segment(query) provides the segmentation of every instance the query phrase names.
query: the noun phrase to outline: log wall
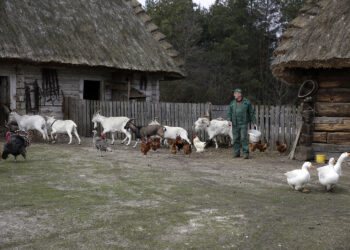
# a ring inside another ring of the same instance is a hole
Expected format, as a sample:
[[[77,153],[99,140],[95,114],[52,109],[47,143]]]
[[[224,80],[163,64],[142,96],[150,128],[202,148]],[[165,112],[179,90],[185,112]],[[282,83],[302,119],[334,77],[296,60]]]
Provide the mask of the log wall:
[[[350,152],[350,70],[343,70],[341,71],[325,71],[320,73],[317,80],[320,87],[316,95],[316,101],[315,106],[316,116],[314,120],[313,148],[316,153],[328,153],[328,155],[345,151]]]

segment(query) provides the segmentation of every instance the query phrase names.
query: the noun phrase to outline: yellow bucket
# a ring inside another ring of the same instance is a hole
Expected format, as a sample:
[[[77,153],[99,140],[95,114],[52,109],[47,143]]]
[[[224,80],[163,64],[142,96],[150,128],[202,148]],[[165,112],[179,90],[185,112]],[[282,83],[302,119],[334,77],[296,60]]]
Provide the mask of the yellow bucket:
[[[319,163],[325,163],[326,159],[326,155],[316,155],[316,162]]]

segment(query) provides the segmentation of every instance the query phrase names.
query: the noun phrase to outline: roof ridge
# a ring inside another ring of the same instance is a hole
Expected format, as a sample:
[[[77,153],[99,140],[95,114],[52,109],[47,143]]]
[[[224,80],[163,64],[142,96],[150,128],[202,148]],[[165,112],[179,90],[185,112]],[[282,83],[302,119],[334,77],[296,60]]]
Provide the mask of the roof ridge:
[[[180,58],[180,54],[166,39],[166,35],[165,35],[161,32],[159,28],[152,20],[152,19],[146,12],[143,8],[141,3],[137,0],[125,0],[132,8],[134,13],[138,18],[145,26],[155,40],[160,43],[161,47],[166,51],[167,55],[173,59],[178,67],[183,70],[184,62],[182,58]]]

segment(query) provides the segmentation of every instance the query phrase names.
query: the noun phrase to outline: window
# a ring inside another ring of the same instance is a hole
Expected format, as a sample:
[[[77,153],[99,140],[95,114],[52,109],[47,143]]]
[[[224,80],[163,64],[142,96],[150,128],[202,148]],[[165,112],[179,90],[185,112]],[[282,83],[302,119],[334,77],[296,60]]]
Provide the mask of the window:
[[[95,81],[85,80],[84,83],[83,99],[92,100],[99,100],[100,98],[100,81]]]

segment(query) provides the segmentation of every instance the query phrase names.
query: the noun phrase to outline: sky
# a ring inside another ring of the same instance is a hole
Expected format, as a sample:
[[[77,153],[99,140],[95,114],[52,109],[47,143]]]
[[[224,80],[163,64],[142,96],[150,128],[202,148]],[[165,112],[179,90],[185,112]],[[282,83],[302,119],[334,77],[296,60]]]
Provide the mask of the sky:
[[[214,0],[194,0],[194,2],[201,5],[202,7],[209,8],[209,6],[213,4],[216,1]],[[139,2],[143,5],[145,4],[145,0],[139,0]]]

